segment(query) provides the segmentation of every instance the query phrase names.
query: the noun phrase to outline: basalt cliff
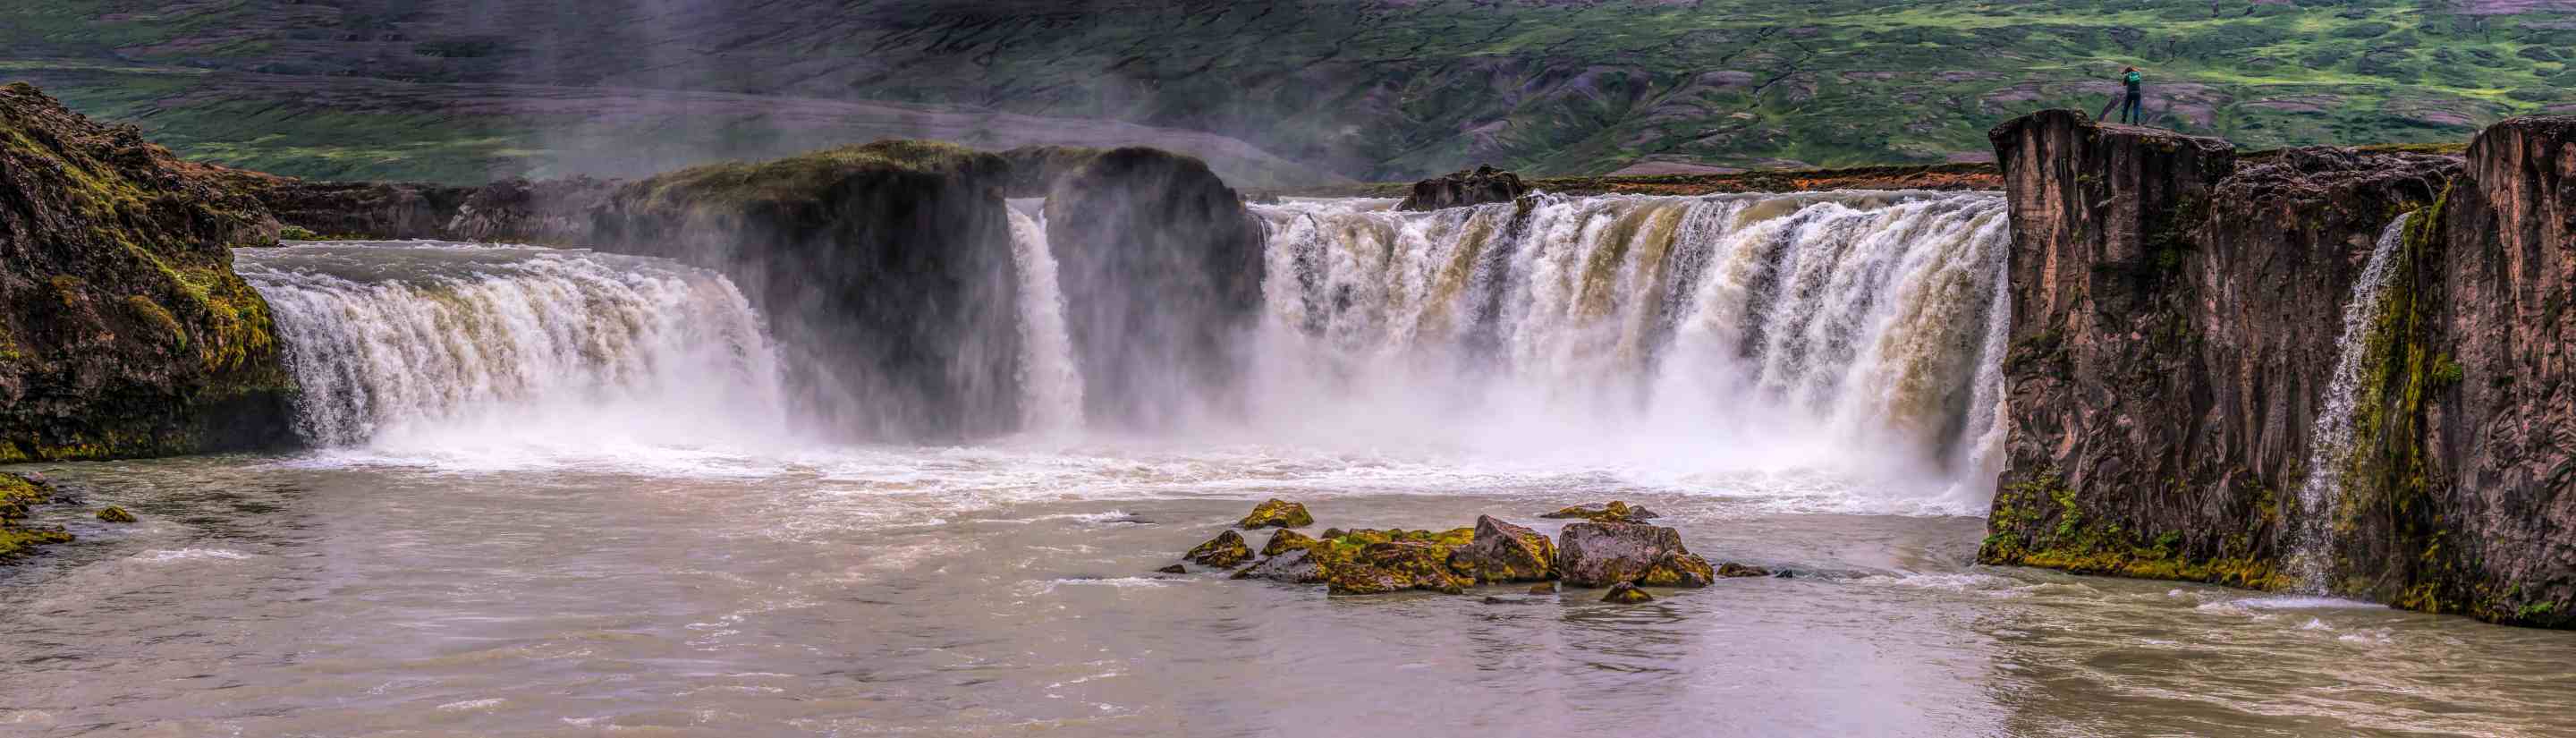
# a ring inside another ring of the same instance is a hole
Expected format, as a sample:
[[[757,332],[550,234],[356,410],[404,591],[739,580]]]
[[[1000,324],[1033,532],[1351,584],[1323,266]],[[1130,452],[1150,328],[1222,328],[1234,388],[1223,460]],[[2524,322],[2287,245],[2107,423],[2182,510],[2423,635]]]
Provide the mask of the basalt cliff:
[[[0,86],[0,461],[87,459],[193,453],[267,446],[286,440],[284,417],[288,385],[268,306],[232,268],[230,247],[276,244],[280,226],[257,200],[227,187],[211,168],[181,161],[128,126],[107,127],[81,117],[30,85]]]
[[[2043,111],[1993,129],[2013,221],[2007,470],[1998,484],[1981,561],[2343,595],[2501,622],[2560,627],[2576,625],[2576,407],[2567,352],[2576,335],[2565,309],[2576,281],[2576,118],[2514,119],[2483,131],[2461,156],[2437,150],[2298,149],[2242,155],[2226,141],[2092,122],[2071,111]],[[2346,321],[2356,291],[2376,294]]]

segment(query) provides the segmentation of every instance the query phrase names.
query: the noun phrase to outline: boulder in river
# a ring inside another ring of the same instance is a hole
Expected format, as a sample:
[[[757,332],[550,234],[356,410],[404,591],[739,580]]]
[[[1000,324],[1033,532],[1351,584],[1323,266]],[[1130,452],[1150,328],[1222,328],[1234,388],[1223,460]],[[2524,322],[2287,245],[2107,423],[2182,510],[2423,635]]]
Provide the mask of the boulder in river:
[[[1641,506],[1632,506],[1622,501],[1613,501],[1607,503],[1571,506],[1539,516],[1550,519],[1581,519],[1593,522],[1641,522],[1663,516]]]
[[[1541,581],[1555,578],[1556,546],[1548,537],[1528,528],[1505,522],[1489,516],[1479,516],[1472,542],[1451,554],[1452,568],[1465,572],[1479,582],[1488,583]]]
[[[1277,556],[1292,550],[1302,549],[1317,544],[1317,540],[1291,530],[1283,528],[1275,532],[1261,550],[1262,556]]]
[[[1715,575],[1721,578],[1767,577],[1774,576],[1773,572],[1763,567],[1727,562],[1720,565],[1716,570]]]
[[[1230,568],[1252,558],[1253,553],[1241,535],[1232,530],[1226,530],[1216,537],[1190,550],[1185,556],[1188,561],[1213,568]]]
[[[1458,594],[1474,581],[1451,570],[1447,564],[1451,548],[1422,540],[1399,540],[1367,544],[1350,557],[1326,559],[1323,572],[1331,594],[1342,595],[1373,594],[1416,589]]]
[[[1271,556],[1254,565],[1236,573],[1232,578],[1241,579],[1259,579],[1296,584],[1310,584],[1325,582],[1318,560],[1308,548],[1293,548]]]
[[[137,518],[129,512],[118,506],[109,506],[96,513],[96,518],[101,521],[113,523],[132,523],[137,522]]]
[[[0,472],[0,560],[6,560],[37,545],[72,541],[71,535],[56,528],[26,525],[23,521],[35,506],[49,501],[52,488],[37,478],[31,478]]]
[[[1650,602],[1655,599],[1651,594],[1632,584],[1624,582],[1612,585],[1601,601],[1619,604],[1636,604]]]
[[[1274,498],[1263,502],[1238,523],[1238,527],[1249,530],[1264,527],[1292,528],[1310,526],[1315,521],[1303,505]]]
[[[1157,573],[1172,574],[1186,574],[1187,570],[1185,566],[1180,564],[1173,564],[1156,570]]]
[[[1652,575],[1656,583],[1673,582],[1667,586],[1705,586],[1713,570],[1705,560],[1688,552],[1676,529],[1637,523],[1578,523],[1566,525],[1560,541],[1557,562],[1559,575],[1568,585],[1598,587],[1639,581]]]
[[[1490,166],[1481,166],[1474,171],[1462,171],[1439,177],[1419,181],[1414,184],[1411,194],[1398,205],[1397,209],[1407,211],[1428,211],[1490,203],[1509,203],[1532,190],[1517,174],[1495,170]]]

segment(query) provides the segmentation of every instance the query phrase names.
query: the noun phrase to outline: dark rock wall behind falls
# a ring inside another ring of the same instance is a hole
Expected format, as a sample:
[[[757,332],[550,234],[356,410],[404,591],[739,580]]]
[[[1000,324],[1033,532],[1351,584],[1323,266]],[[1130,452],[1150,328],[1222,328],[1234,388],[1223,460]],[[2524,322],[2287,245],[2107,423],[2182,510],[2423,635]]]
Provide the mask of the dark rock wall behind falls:
[[[1107,151],[1054,180],[1045,207],[1048,235],[1067,309],[1067,325],[1084,379],[1086,416],[1094,423],[1143,428],[1169,427],[1202,413],[1230,413],[1234,384],[1246,360],[1244,343],[1258,316],[1265,268],[1264,232],[1233,191],[1197,159],[1152,149],[1130,148]]]
[[[2009,465],[1996,494],[1982,561],[2272,588],[2296,585],[2286,569],[2317,418],[2341,350],[2343,308],[2381,231],[2402,213],[2421,210],[2370,329],[2352,453],[2334,529],[2332,590],[2420,609],[2473,614],[2493,620],[2559,625],[2576,568],[2563,493],[2569,486],[2564,350],[2571,337],[2547,308],[2571,284],[2564,210],[2542,170],[2565,166],[2554,126],[2509,122],[2483,135],[2467,161],[2433,154],[2318,148],[2239,156],[2227,142],[2087,121],[2080,113],[2049,110],[1994,129],[2014,221],[2012,350],[2007,360]]]
[[[30,85],[0,86],[0,463],[38,459],[89,459],[165,455],[260,447],[288,441],[284,407],[290,392],[267,303],[231,269],[230,247],[275,244],[279,226],[258,201],[225,187],[211,169],[179,160],[129,127],[104,127],[73,113]]]

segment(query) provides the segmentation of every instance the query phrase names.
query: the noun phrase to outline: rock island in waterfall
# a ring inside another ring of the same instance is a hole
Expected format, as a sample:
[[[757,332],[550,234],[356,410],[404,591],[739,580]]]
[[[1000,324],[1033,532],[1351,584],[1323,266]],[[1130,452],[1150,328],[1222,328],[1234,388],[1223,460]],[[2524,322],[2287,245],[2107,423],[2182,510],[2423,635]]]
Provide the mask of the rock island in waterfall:
[[[1645,735],[1656,736],[2569,735],[2576,729],[2576,91],[2576,4],[2504,0],[1328,1],[1295,3],[730,0],[23,0],[0,9],[0,732],[33,736]]]

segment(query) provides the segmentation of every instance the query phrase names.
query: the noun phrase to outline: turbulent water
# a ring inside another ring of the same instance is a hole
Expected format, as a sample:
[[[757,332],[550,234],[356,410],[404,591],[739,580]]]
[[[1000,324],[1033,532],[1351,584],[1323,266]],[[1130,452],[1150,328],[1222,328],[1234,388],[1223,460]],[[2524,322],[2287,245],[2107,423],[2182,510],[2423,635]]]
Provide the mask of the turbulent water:
[[[2334,524],[2342,496],[2342,482],[2354,441],[2353,413],[2368,351],[2368,332],[2379,310],[2379,302],[2413,214],[2408,213],[2389,224],[2378,239],[2344,307],[2337,360],[2316,419],[2312,425],[2307,475],[2299,494],[2300,518],[2291,547],[2291,571],[2300,577],[2304,591],[2322,594],[2330,590]]]
[[[1253,370],[1260,418],[1334,437],[1442,438],[1496,455],[1606,464],[1685,478],[1719,472],[1799,470],[1884,489],[1848,500],[1853,509],[1980,513],[1994,479],[2007,294],[2001,282],[2008,237],[2001,198],[1992,194],[1828,193],[1699,197],[1542,197],[1524,218],[1511,203],[1417,214],[1390,211],[1387,201],[1311,201],[1256,208],[1271,223],[1269,327]]]
[[[239,251],[240,270],[272,301],[303,396],[299,427],[319,448],[294,454],[35,466],[83,501],[41,511],[80,537],[0,573],[0,733],[40,735],[1267,735],[1612,733],[1646,735],[2564,734],[2576,730],[2575,638],[2325,599],[1971,565],[1995,461],[2005,301],[2002,202],[1984,194],[1841,193],[1787,196],[1541,198],[1525,217],[1511,206],[1396,214],[1386,201],[1300,201],[1256,208],[1271,229],[1264,323],[1246,341],[1241,418],[1154,437],[1089,428],[1044,228],[1032,213],[1014,213],[1028,432],[962,447],[835,446],[804,435],[764,320],[722,276],[666,261],[564,250],[429,243],[315,244]],[[1307,502],[1323,526],[1449,528],[1488,512],[1556,533],[1537,513],[1574,502],[1625,499],[1657,509],[1706,557],[1796,571],[1612,607],[1588,591],[1327,598],[1317,589],[1152,572],[1273,495]],[[82,515],[106,503],[133,509],[141,523],[115,526]]]
[[[286,351],[287,364],[302,390],[296,407],[298,430],[313,444],[326,447],[360,446],[439,454],[517,453],[529,447],[570,449],[723,443],[775,437],[787,427],[775,351],[745,297],[720,276],[661,260],[534,248],[421,243],[378,243],[239,250],[236,268],[270,301]]]

